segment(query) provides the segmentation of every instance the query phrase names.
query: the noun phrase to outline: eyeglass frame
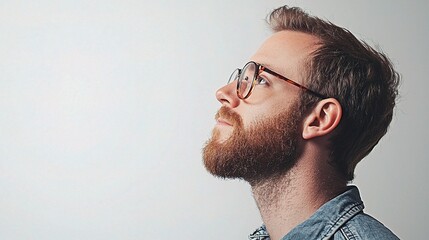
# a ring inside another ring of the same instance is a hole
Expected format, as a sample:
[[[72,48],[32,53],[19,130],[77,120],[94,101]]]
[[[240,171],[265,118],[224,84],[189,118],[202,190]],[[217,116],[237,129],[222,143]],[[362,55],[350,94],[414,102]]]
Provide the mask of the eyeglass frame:
[[[237,80],[236,95],[241,99],[246,99],[250,96],[252,92],[257,79],[260,74],[260,73],[264,71],[285,81],[288,83],[300,88],[305,91],[318,97],[324,99],[329,98],[312,90],[311,90],[304,86],[268,68],[264,66],[253,61],[249,61],[249,62],[245,64],[243,68],[241,69],[239,68],[235,69],[232,73],[228,81],[228,83],[230,83],[235,72],[236,71],[238,70],[238,73],[236,77],[233,81]],[[248,93],[244,97],[240,96],[239,91],[239,84],[240,84],[238,80],[239,79],[242,72],[242,69],[243,69],[249,64],[255,64],[257,68],[257,70],[254,75],[251,86]]]

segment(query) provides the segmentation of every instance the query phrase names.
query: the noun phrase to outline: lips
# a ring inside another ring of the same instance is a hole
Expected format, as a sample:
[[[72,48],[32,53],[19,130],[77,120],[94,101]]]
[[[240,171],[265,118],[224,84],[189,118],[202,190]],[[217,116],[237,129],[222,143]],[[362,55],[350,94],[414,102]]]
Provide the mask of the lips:
[[[216,118],[218,119],[216,120],[218,125],[223,125],[232,126],[232,124],[224,119],[220,118]]]
[[[230,126],[237,127],[242,126],[242,120],[240,116],[232,110],[226,107],[227,106],[222,106],[216,114],[215,117],[215,119],[217,123],[217,125],[222,126]]]

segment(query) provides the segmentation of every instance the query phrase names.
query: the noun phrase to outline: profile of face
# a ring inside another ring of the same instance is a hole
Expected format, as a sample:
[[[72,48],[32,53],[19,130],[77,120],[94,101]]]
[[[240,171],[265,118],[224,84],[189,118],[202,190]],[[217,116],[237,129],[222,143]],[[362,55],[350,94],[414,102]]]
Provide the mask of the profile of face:
[[[216,176],[224,178],[236,178],[243,179],[251,183],[282,175],[290,169],[295,163],[300,154],[300,148],[303,116],[299,100],[300,89],[267,72],[259,71],[257,75],[257,82],[250,96],[245,99],[238,97],[236,91],[237,79],[218,90],[217,97],[222,105],[215,117],[217,122],[211,137],[206,144],[203,150],[204,165],[209,172]],[[252,58],[253,61],[269,68],[280,74],[296,81],[301,77],[299,69],[303,61],[314,48],[315,38],[306,34],[288,31],[281,31],[268,38]]]

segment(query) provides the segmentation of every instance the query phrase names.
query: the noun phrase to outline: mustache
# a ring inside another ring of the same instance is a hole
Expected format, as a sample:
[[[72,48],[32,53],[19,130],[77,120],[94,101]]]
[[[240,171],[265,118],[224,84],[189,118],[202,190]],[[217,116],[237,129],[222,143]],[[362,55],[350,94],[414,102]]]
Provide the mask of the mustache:
[[[218,111],[215,116],[215,118],[216,120],[220,118],[225,120],[232,124],[234,126],[243,126],[242,119],[240,115],[229,108],[225,106],[222,106]]]

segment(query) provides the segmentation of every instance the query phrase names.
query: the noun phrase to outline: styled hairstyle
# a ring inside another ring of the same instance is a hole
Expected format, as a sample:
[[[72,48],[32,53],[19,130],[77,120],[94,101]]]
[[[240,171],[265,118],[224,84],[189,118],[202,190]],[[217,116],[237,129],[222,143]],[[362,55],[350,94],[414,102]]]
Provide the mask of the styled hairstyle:
[[[308,88],[329,97],[335,98],[340,102],[343,113],[340,123],[330,138],[330,161],[345,178],[349,181],[354,178],[354,170],[358,162],[371,152],[374,147],[385,134],[392,119],[393,111],[398,93],[399,75],[393,68],[392,63],[384,53],[375,50],[366,43],[357,39],[351,32],[332,23],[310,15],[299,8],[284,6],[272,11],[266,20],[274,32],[286,30],[296,31],[310,34],[318,38],[320,42],[318,47],[307,60],[304,70],[304,82]],[[309,111],[321,99],[309,94],[301,94],[302,113]]]

